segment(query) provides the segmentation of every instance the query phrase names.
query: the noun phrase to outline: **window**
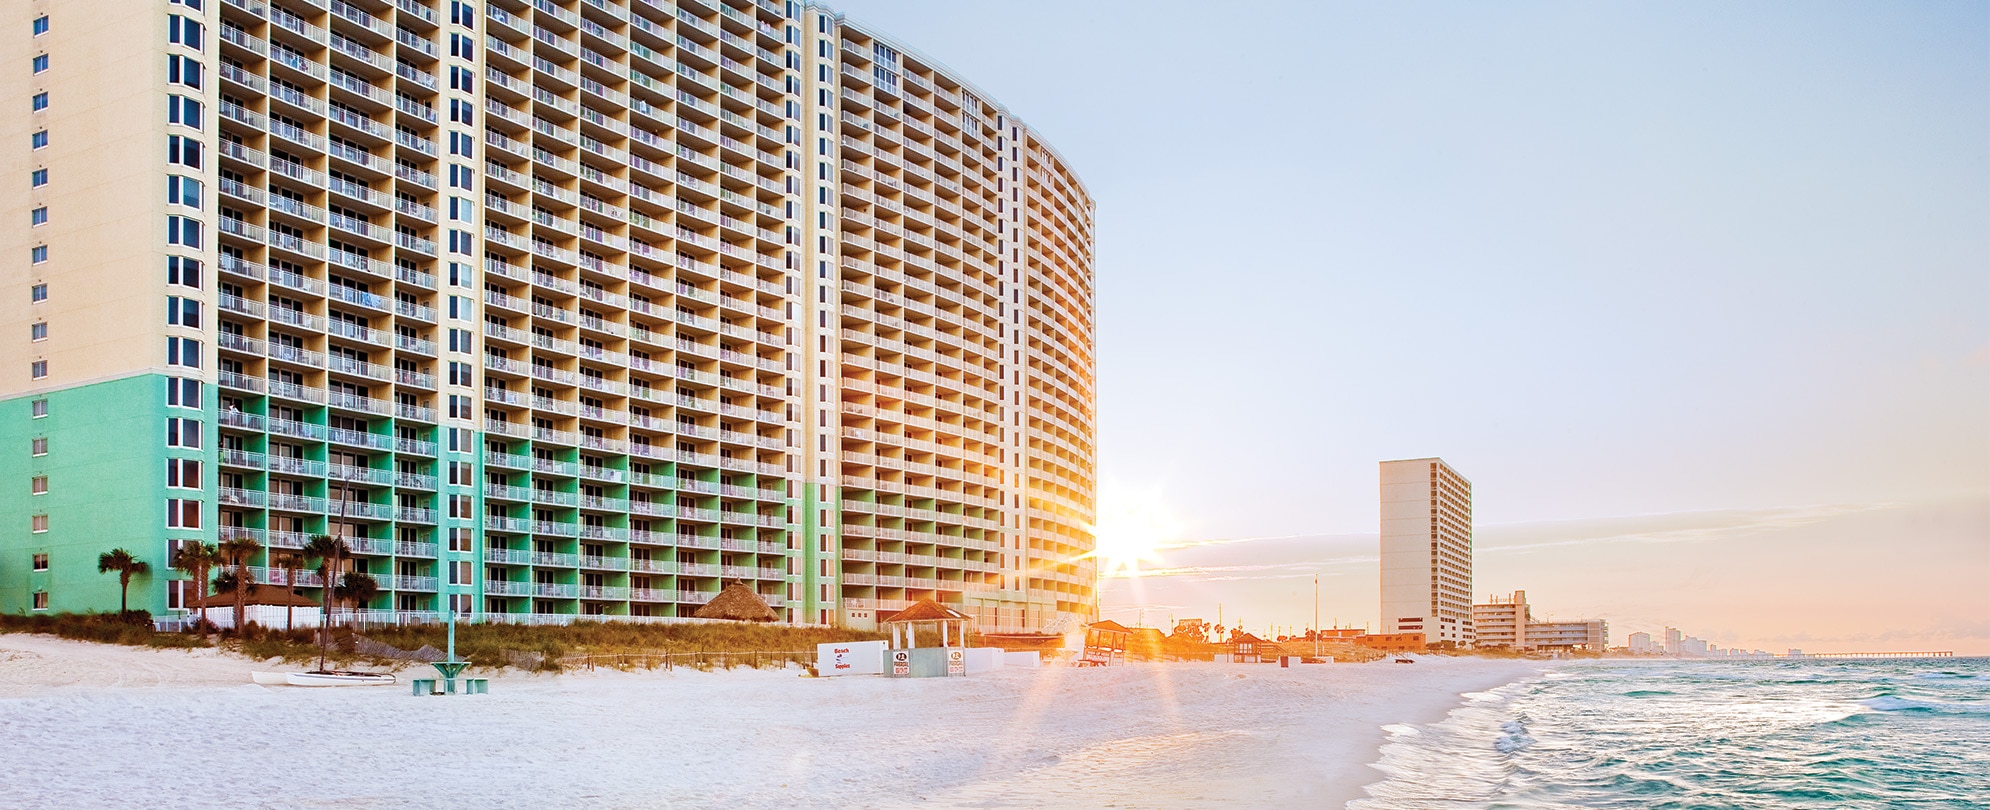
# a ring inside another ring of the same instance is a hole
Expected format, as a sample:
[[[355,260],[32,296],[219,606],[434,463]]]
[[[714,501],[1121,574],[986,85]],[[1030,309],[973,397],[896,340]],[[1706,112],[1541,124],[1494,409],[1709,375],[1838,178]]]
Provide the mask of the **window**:
[[[190,9],[198,11],[202,9],[202,0],[170,0],[170,4],[184,6]]]
[[[169,137],[168,162],[198,170],[201,166],[201,144],[198,139],[175,135]]]
[[[43,284],[36,284],[31,287],[31,303],[39,303],[48,300],[48,291],[47,286],[44,282]]]
[[[31,324],[31,342],[38,342],[45,341],[48,336],[48,324],[45,322],[36,322]]]
[[[31,107],[32,111],[37,112],[46,110],[49,106],[49,95],[46,91],[33,95],[31,102]]]
[[[49,57],[46,53],[32,57],[32,73],[39,74],[45,72],[49,69]]]
[[[202,389],[200,381],[196,379],[170,378],[166,380],[167,398],[168,406],[198,409],[202,407]]]
[[[48,490],[48,481],[47,476],[35,476],[31,478],[31,495],[39,495],[46,494]]]
[[[172,84],[177,84],[198,90],[201,86],[202,64],[194,58],[177,55],[168,55],[168,81]]]
[[[202,186],[201,182],[193,178],[176,175],[170,175],[168,179],[168,191],[167,200],[168,204],[174,204],[197,208],[201,207]]]
[[[202,287],[201,261],[190,257],[168,256],[167,263],[169,284],[197,289]]]
[[[201,342],[190,338],[171,337],[167,339],[167,364],[197,369],[201,367]]]
[[[36,611],[46,611],[49,607],[49,594],[45,591],[35,591],[32,595],[32,609]]]
[[[44,360],[31,362],[31,378],[36,380],[45,379],[48,375],[48,363]]]
[[[41,264],[47,262],[49,255],[49,251],[48,246],[44,245],[31,247],[31,264]]]
[[[48,223],[48,208],[45,206],[40,206],[31,210],[31,226],[40,226]]]
[[[49,140],[48,130],[40,130],[31,134],[31,148],[36,150],[47,147]]]
[[[168,101],[169,123],[181,125],[196,129],[202,128],[202,111],[200,102],[192,98],[176,95],[170,95]]]
[[[166,499],[166,528],[197,529],[201,527],[201,501],[186,499]]]
[[[201,488],[201,461],[193,459],[166,459],[167,486],[174,488],[197,489]]]
[[[38,457],[48,455],[48,441],[47,437],[36,437],[31,440],[31,456]]]
[[[168,418],[166,422],[166,446],[171,447],[181,447],[198,450],[201,446],[201,432],[202,424],[200,420],[183,418]]]
[[[201,303],[194,299],[175,296],[168,296],[168,324],[193,328],[199,328],[201,324]]]
[[[198,50],[202,48],[203,31],[201,23],[179,15],[169,15],[168,37],[169,43],[183,45],[192,49]]]
[[[39,36],[48,32],[50,27],[50,21],[48,15],[43,15],[34,19],[32,23],[32,32],[34,36]]]
[[[31,516],[31,532],[36,533],[44,533],[48,531],[49,525],[48,515],[44,514]]]
[[[31,401],[31,418],[37,419],[46,417],[48,414],[48,402],[44,399]]]
[[[47,571],[49,568],[49,554],[45,553],[37,553],[32,555],[32,569],[35,571]]]
[[[31,171],[31,187],[35,188],[39,188],[47,185],[49,181],[49,174],[48,170],[44,168]]]
[[[173,215],[168,215],[168,244],[197,249],[201,248],[201,224],[198,220],[188,217]]]

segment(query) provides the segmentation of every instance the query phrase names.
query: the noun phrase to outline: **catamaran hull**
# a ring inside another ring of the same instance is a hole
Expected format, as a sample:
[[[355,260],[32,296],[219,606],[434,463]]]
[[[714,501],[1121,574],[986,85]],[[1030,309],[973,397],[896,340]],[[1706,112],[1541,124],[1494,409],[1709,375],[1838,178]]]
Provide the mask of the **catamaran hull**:
[[[393,685],[397,681],[393,675],[369,673],[288,673],[286,678],[288,685],[310,687],[367,686]]]

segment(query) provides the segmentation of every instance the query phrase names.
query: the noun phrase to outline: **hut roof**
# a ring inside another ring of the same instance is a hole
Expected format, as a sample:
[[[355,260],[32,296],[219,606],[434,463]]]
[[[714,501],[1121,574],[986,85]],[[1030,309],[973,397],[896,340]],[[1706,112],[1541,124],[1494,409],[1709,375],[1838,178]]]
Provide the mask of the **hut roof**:
[[[250,586],[244,605],[289,606],[318,608],[320,603],[282,587],[258,584]],[[233,591],[222,593],[210,593],[204,604],[199,597],[190,595],[185,599],[188,607],[231,608],[235,605],[235,595]]]
[[[777,613],[754,591],[738,581],[729,584],[715,597],[693,613],[696,618],[741,621],[772,622],[778,619]]]
[[[1087,626],[1087,630],[1092,630],[1124,634],[1131,634],[1133,630],[1117,623],[1111,620],[1098,621]]]
[[[906,622],[960,620],[970,620],[967,615],[927,598],[920,601],[882,620],[886,624]]]
[[[1267,644],[1266,640],[1247,632],[1243,632],[1238,634],[1229,641],[1233,644],[1242,643]]]

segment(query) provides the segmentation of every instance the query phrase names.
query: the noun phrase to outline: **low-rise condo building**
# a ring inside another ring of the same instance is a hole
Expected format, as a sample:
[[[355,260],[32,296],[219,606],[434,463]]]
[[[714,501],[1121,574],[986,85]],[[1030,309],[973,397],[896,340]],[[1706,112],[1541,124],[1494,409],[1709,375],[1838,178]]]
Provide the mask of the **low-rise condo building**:
[[[1515,591],[1508,597],[1491,597],[1490,602],[1473,605],[1472,612],[1476,635],[1476,646],[1518,649],[1526,649],[1528,645],[1527,627],[1532,620],[1530,609],[1526,601],[1525,591]]]
[[[1602,651],[1607,649],[1608,626],[1605,620],[1578,620],[1574,621],[1536,621],[1529,624],[1526,631],[1527,643],[1525,649],[1546,650],[1573,650]]]

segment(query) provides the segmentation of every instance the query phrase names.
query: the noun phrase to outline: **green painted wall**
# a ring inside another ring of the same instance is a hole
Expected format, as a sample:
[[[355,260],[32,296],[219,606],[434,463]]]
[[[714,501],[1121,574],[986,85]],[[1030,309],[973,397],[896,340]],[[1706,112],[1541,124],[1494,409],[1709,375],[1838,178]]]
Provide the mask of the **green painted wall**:
[[[204,411],[166,407],[165,376],[148,374],[0,401],[0,613],[29,613],[35,591],[49,593],[49,612],[115,611],[120,603],[117,576],[96,571],[98,554],[121,546],[152,567],[149,574],[132,579],[130,607],[160,613],[166,609],[166,582],[175,576],[168,567],[169,541],[175,537],[212,539],[216,517],[212,455],[216,439],[211,386],[203,394]],[[168,497],[199,498],[206,504],[201,530],[166,530],[165,502]],[[166,489],[165,462],[168,456],[201,459],[204,490]],[[200,449],[165,448],[166,418],[199,418],[204,428]],[[31,533],[31,517],[48,514],[50,528],[44,533]],[[34,438],[48,438],[48,455],[36,457],[29,452]],[[47,494],[31,495],[31,480],[38,475],[48,477]],[[48,571],[31,571],[34,554],[48,553]],[[32,417],[35,400],[47,400],[47,417]]]
[[[803,485],[801,530],[803,534],[800,551],[803,589],[803,612],[801,619],[806,622],[817,622],[820,610],[828,610],[830,623],[841,623],[840,600],[821,601],[822,585],[831,585],[831,594],[840,594],[840,562],[829,566],[830,574],[823,576],[823,536],[841,524],[840,501],[836,490],[811,482]],[[829,506],[829,524],[823,525],[821,509]]]

